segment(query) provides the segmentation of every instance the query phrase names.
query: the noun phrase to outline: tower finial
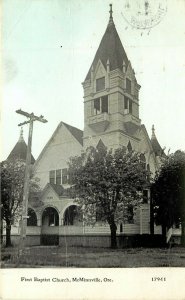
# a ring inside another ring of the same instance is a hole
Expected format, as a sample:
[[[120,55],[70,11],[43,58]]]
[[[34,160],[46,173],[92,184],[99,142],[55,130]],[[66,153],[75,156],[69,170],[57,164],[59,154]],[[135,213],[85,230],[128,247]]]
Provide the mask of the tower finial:
[[[19,142],[22,142],[24,140],[23,135],[23,127],[21,127],[20,133]]]
[[[110,17],[109,21],[113,21],[113,19],[112,14],[113,16],[112,4],[109,4],[110,8],[109,14],[110,12]]]
[[[153,138],[157,137],[155,135],[155,129],[153,124],[152,127],[152,138]]]

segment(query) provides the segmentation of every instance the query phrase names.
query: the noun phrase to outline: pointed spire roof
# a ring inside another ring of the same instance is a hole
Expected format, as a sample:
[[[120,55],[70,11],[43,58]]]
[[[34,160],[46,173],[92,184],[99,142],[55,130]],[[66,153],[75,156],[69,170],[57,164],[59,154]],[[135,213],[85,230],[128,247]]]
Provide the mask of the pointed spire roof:
[[[24,140],[23,133],[23,129],[21,126],[20,136],[18,141],[10,153],[7,159],[7,160],[14,159],[21,159],[25,161],[26,161],[27,149],[27,145]],[[35,161],[34,157],[32,155],[31,157],[31,163],[33,164]]]
[[[113,17],[112,4],[110,4],[110,16],[109,20],[108,25],[99,46],[91,66],[89,70],[85,79],[86,80],[90,79],[91,75],[91,71],[92,65],[95,68],[99,60],[102,62],[106,70],[106,66],[108,59],[110,63],[110,71],[117,69],[121,69],[122,71],[123,63],[124,61],[126,68],[127,68],[129,61],[118,34],[114,24]]]
[[[152,131],[151,142],[153,149],[154,152],[156,156],[160,156],[164,154],[164,152],[159,143],[157,139],[155,133],[155,129],[153,124],[152,126]]]

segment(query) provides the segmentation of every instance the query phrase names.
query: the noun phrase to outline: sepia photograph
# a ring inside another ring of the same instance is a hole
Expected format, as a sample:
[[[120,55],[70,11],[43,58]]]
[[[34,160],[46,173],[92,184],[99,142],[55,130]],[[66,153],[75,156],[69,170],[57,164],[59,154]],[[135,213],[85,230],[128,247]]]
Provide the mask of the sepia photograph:
[[[2,73],[1,130],[1,268],[1,299],[185,299],[185,290],[182,286],[185,273],[185,85],[185,0],[178,0],[1,0],[2,43],[1,50]]]

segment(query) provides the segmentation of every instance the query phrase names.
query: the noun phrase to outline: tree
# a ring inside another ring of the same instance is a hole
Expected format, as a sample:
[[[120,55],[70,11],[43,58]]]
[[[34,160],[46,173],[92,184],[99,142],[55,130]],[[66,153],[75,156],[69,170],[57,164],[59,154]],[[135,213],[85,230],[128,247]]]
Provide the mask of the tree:
[[[103,221],[107,221],[110,227],[111,235],[111,247],[116,249],[117,245],[116,237],[117,222],[126,218],[125,211],[131,206],[134,208],[140,204],[142,200],[142,191],[148,184],[148,173],[143,166],[138,153],[132,152],[126,152],[125,148],[120,148],[114,151],[102,147],[97,149],[97,148],[90,147],[87,152],[78,157],[71,158],[69,162],[69,179],[74,191],[77,201],[83,212],[84,222],[92,224],[96,222],[96,214]]]
[[[25,161],[18,159],[13,160],[6,160],[1,163],[1,191],[2,205],[1,218],[5,221],[6,225],[6,246],[11,246],[11,225],[19,219],[21,212],[22,207],[21,206],[23,198],[24,177],[25,173]],[[33,178],[30,182],[30,190],[35,193],[39,188],[37,183]]]
[[[153,204],[154,208],[154,215],[156,223],[162,225],[162,233],[165,238],[166,234],[166,229],[168,229],[174,225],[181,223],[182,231],[182,241],[184,244],[185,222],[185,153],[179,150],[172,154],[168,155],[164,160],[161,166],[160,170],[156,175],[154,181],[151,188]]]

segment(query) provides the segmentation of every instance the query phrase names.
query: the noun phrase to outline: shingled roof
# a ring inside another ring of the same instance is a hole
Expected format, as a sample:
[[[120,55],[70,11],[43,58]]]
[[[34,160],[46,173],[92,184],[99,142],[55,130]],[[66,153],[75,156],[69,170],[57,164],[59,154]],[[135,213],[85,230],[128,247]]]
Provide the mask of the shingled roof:
[[[21,131],[20,136],[18,141],[10,153],[7,159],[7,160],[14,159],[22,159],[22,160],[26,161],[27,149],[27,144],[25,142],[23,136],[23,132],[21,128]],[[31,156],[31,164],[34,164],[35,160],[32,154]]]
[[[57,196],[62,196],[63,195],[65,190],[64,189],[62,185],[58,185],[49,183],[57,194],[59,195]]]
[[[156,137],[155,133],[154,124],[152,127],[152,133],[151,142],[153,150],[156,156],[160,156],[164,155],[164,152],[159,143]]]
[[[85,79],[86,80],[90,79],[92,65],[95,70],[96,65],[100,59],[106,69],[107,60],[109,60],[110,66],[110,70],[121,69],[122,71],[123,64],[123,60],[127,69],[129,61],[118,34],[114,24],[112,16],[111,16],[109,20],[109,22],[104,35],[101,41],[91,66],[89,70]]]
[[[63,122],[60,122],[64,124],[71,133],[77,140],[82,146],[83,144],[83,131],[77,128]]]

